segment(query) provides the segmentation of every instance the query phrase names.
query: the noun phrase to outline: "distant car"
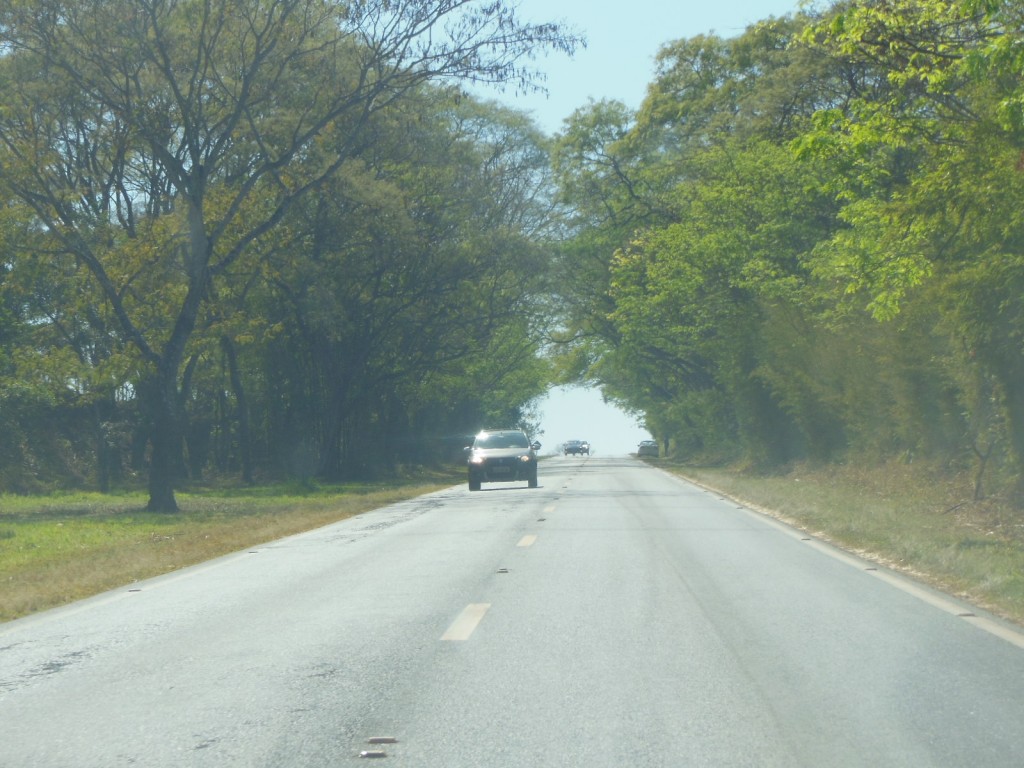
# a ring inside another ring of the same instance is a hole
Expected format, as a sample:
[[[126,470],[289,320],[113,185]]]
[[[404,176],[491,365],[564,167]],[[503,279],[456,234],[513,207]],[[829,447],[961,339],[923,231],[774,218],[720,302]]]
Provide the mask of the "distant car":
[[[470,491],[480,491],[482,482],[505,482],[526,481],[531,489],[538,487],[538,465],[536,452],[541,446],[539,442],[531,443],[526,434],[520,430],[484,430],[476,435],[472,446],[466,447],[468,474],[468,486]]]
[[[658,442],[654,440],[644,440],[639,443],[637,451],[637,456],[651,456],[658,457],[660,454]]]
[[[578,440],[568,440],[563,445],[563,449],[564,455],[574,455],[585,454],[589,455],[589,442]]]

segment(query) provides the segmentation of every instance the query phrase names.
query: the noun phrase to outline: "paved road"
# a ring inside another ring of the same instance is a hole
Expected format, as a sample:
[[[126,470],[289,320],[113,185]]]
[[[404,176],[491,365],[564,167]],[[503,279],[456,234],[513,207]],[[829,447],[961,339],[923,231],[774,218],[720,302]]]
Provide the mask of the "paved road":
[[[1018,767],[1024,763],[1024,639],[971,608],[890,575],[631,458],[553,457],[542,464],[540,489],[488,484],[477,494],[460,486],[0,627],[0,768],[111,768],[117,767],[322,768],[363,764],[362,752],[386,754],[374,764],[412,768],[537,768],[797,766]],[[369,744],[373,737],[397,738],[397,743]]]

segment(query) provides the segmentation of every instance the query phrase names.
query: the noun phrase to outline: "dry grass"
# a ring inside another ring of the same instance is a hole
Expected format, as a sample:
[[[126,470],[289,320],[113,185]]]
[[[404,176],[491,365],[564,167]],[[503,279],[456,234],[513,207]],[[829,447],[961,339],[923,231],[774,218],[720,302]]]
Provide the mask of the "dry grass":
[[[318,527],[453,484],[462,478],[462,474],[418,478],[405,484],[311,488],[263,488],[210,491],[179,495],[180,513],[168,515],[144,512],[146,498],[140,494],[109,495],[83,494],[41,497],[0,497],[0,621],[6,621],[296,533]]]
[[[868,468],[842,466],[823,468],[799,467],[784,475],[763,476],[725,470],[661,464],[669,469],[869,559],[901,571],[968,600],[1018,624],[1024,624],[1024,511],[1000,499],[972,501],[969,481],[902,464]]]

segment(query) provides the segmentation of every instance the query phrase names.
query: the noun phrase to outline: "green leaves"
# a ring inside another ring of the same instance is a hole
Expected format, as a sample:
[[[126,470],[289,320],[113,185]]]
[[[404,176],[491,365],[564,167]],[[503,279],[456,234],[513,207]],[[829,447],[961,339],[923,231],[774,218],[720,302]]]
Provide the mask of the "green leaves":
[[[151,507],[171,511],[188,433],[187,412],[191,388],[226,337],[249,335],[240,314],[260,276],[287,274],[272,258],[278,245],[294,260],[316,258],[305,247],[322,247],[296,212],[331,186],[344,170],[364,162],[401,191],[416,172],[406,165],[407,179],[391,177],[388,163],[403,164],[402,146],[382,141],[375,131],[396,112],[408,129],[416,123],[402,108],[435,86],[448,97],[452,80],[463,78],[535,87],[539,74],[525,63],[541,50],[573,51],[581,39],[556,24],[521,23],[506,3],[458,0],[350,4],[333,0],[100,2],[77,0],[32,3],[13,1],[0,7],[0,203],[16,200],[28,214],[37,258],[48,262],[62,298],[38,294],[37,322],[80,343],[80,335],[94,338],[82,365],[103,366],[129,346],[143,366],[120,383],[144,404],[138,427],[150,444]],[[432,230],[424,218],[444,219],[443,205],[410,198],[395,200],[411,208],[372,207],[385,216],[378,228],[359,226],[344,246],[357,262],[387,256],[349,296],[386,296],[402,309],[419,301],[426,271],[407,268],[425,255],[436,264],[458,249],[444,226],[460,229],[465,222],[444,221]],[[473,187],[482,196],[507,193],[540,233],[546,218],[527,205],[529,188],[498,183]],[[525,237],[515,214],[505,209],[491,222],[477,221],[477,229],[521,245]],[[87,329],[58,329],[67,296],[78,309],[87,294],[95,310],[73,318]],[[523,296],[523,283],[517,283],[510,299],[496,289],[502,313]],[[411,337],[419,330],[410,312],[402,313]],[[488,199],[469,216],[495,212]],[[401,349],[390,350],[394,365],[404,360]],[[454,323],[455,311],[439,315]],[[471,259],[483,258],[473,245]]]
[[[863,300],[864,295],[870,297],[865,308],[875,318],[883,321],[895,318],[907,293],[930,275],[932,270],[927,254],[928,241],[919,224],[901,217],[886,204],[871,199],[853,202],[844,207],[839,217],[847,226],[838,230],[831,239],[818,243],[808,261],[815,276],[827,285],[836,285],[843,296]]]
[[[1024,476],[1024,399],[1009,394],[1013,377],[1024,375],[1024,329],[1011,286],[1017,286],[1024,243],[1024,178],[1021,174],[1024,12],[1013,2],[900,1],[844,3],[816,14],[762,23],[729,41],[710,36],[672,42],[661,51],[657,77],[632,126],[603,134],[576,121],[593,141],[567,178],[570,194],[595,206],[579,239],[607,269],[586,273],[607,323],[586,326],[602,335],[604,349],[591,342],[591,371],[688,451],[723,451],[722,429],[749,461],[783,461],[799,455],[835,456],[845,449],[881,455],[893,450],[931,450],[973,461],[981,430],[1003,438],[1014,476]],[[991,404],[976,393],[1006,389],[996,425]],[[963,355],[964,339],[971,339],[972,355]]]

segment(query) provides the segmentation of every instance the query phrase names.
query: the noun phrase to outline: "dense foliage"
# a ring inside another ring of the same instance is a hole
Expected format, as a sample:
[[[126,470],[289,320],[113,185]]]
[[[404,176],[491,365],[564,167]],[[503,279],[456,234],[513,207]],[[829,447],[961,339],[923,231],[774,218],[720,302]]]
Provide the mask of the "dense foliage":
[[[796,461],[921,461],[974,478],[975,492],[1024,490],[1024,11],[1007,0],[854,0],[756,24],[737,37],[702,36],[665,43],[641,109],[600,101],[580,108],[550,140],[521,115],[465,96],[456,80],[535,82],[519,63],[541,47],[571,51],[577,40],[558,27],[522,25],[499,3],[423,0],[403,4],[168,0],[12,0],[0,13],[0,488],[26,492],[61,481],[102,487],[148,471],[152,507],[173,508],[173,487],[209,473],[339,478],[437,457],[480,425],[523,421],[529,402],[555,380],[588,380],[634,413],[677,455],[774,469]]]
[[[465,433],[489,420],[515,420],[531,397],[544,390],[546,375],[535,354],[542,337],[540,258],[549,203],[538,191],[547,170],[540,138],[516,116],[462,102],[458,80],[534,86],[537,74],[522,63],[541,50],[572,51],[578,40],[554,24],[522,24],[505,3],[468,0],[411,0],[399,4],[326,0],[11,0],[0,8],[0,218],[3,352],[0,356],[0,489],[24,491],[57,478],[96,476],[102,488],[132,468],[148,476],[151,510],[174,511],[174,487],[212,468],[336,477],[421,456],[425,436]]]
[[[664,45],[646,99],[636,115],[610,102],[594,104],[568,120],[554,153],[564,201],[577,212],[573,244],[561,254],[568,319],[564,340],[568,369],[602,385],[606,393],[645,415],[649,428],[678,455],[780,469],[795,460],[846,461],[926,460],[951,472],[973,471],[977,496],[989,487],[1024,493],[1024,164],[1023,17],[1018,3],[899,0],[892,2],[842,2],[822,12],[766,20],[731,40],[708,35]]]

